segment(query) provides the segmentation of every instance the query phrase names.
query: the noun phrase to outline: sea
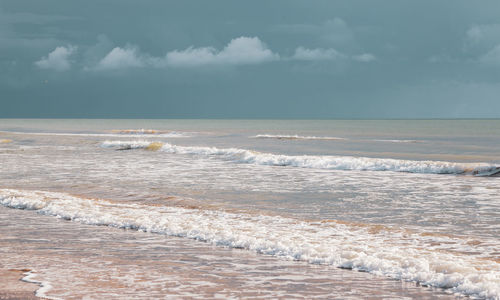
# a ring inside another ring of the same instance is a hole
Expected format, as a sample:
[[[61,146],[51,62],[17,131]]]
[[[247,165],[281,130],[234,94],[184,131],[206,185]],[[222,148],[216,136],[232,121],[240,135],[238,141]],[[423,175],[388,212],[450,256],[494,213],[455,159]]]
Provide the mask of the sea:
[[[0,119],[0,269],[24,269],[24,281],[39,285],[36,296],[52,299],[243,299],[462,299],[500,299],[500,120],[186,120],[52,119]]]

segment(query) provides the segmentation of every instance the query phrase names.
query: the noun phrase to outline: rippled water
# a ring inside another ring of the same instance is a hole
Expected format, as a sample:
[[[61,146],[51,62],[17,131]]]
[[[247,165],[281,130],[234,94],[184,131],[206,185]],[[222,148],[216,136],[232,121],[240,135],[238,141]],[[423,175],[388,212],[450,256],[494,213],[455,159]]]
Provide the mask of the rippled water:
[[[68,298],[84,295],[103,296],[133,295],[145,298],[168,294],[203,297],[355,297],[455,297],[460,295],[496,299],[500,297],[500,178],[496,175],[500,162],[500,120],[412,121],[249,121],[159,120],[0,120],[0,197],[2,220],[10,228],[0,234],[4,255],[0,262],[4,266],[36,269],[40,279],[52,287],[45,292],[48,296]],[[99,272],[97,283],[82,279],[81,287],[63,278]],[[182,272],[182,283],[172,284],[178,271]],[[28,245],[22,251],[14,251],[18,244]],[[370,273],[353,272],[336,267],[365,271]],[[173,263],[184,259],[190,261],[180,265]],[[445,289],[429,289],[415,284]],[[202,264],[204,272],[195,271]],[[47,252],[47,243],[54,246]]]

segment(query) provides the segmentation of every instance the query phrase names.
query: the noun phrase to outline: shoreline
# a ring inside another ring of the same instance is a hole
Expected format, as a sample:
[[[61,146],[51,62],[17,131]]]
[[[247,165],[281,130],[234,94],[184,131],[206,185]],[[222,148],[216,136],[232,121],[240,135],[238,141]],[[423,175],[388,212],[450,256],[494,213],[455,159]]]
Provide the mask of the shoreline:
[[[41,298],[36,296],[36,291],[40,288],[39,284],[28,282],[22,279],[26,277],[26,273],[32,271],[29,269],[0,269],[0,300],[5,300],[24,299],[28,300],[41,299],[47,299],[45,298]]]

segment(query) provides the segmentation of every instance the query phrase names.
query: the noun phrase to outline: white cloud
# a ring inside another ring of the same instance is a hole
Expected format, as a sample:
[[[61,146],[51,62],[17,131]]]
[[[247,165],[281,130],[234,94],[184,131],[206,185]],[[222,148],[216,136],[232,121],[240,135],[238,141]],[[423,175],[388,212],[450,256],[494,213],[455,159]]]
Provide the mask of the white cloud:
[[[167,63],[176,66],[194,66],[215,63],[217,59],[217,52],[215,48],[211,47],[207,47],[197,48],[190,47],[182,51],[176,50],[167,53],[166,58]]]
[[[330,60],[349,59],[349,57],[342,53],[332,48],[324,49],[326,48],[320,48],[310,49],[302,47],[298,47],[295,52],[291,59],[296,60],[316,61],[319,60]],[[365,54],[355,55],[351,56],[350,59],[360,62],[370,62],[376,59],[374,55],[369,53],[363,53]]]
[[[57,47],[45,57],[43,57],[38,61],[35,62],[35,65],[43,69],[50,69],[58,71],[65,71],[70,69],[71,65],[69,58],[72,54],[76,52],[77,48],[74,46],[68,45],[70,46],[63,46]]]
[[[198,48],[190,47],[184,50],[176,50],[168,52],[164,57],[155,57],[145,53],[141,53],[138,47],[132,45],[128,45],[124,47],[116,47],[111,50],[102,58],[92,62],[96,56],[86,53],[86,56],[90,56],[93,59],[87,59],[87,63],[91,63],[84,70],[104,71],[131,68],[147,67],[154,68],[183,67],[211,66],[257,64],[265,62],[274,61],[282,59],[278,53],[274,52],[265,45],[258,37],[246,37],[242,36],[231,40],[223,49],[219,50],[213,47],[200,47]],[[303,47],[298,47],[292,56],[284,57],[283,60],[300,60],[304,61],[337,60],[351,60],[361,62],[369,62],[376,59],[374,55],[367,53],[351,56],[342,53],[333,48],[315,48],[311,49]],[[110,47],[110,42],[106,39],[100,37],[106,47]]]
[[[352,55],[352,59],[359,62],[370,62],[376,60],[376,58],[373,54],[367,53],[362,54],[353,56]]]
[[[339,59],[345,56],[332,48],[327,49],[319,48],[313,49],[309,49],[302,47],[298,47],[295,51],[294,56],[293,54],[292,59],[299,60],[332,60]]]
[[[498,44],[498,45],[482,56],[480,57],[479,61],[484,64],[495,65],[496,65],[500,66],[500,44]]]
[[[115,47],[113,43],[105,34],[100,34],[97,38],[97,43],[87,48],[83,53],[83,58],[85,66],[96,66],[101,60],[105,56]],[[89,70],[89,67],[85,67],[85,69]]]
[[[136,67],[144,67],[147,63],[147,58],[140,55],[137,48],[132,46],[127,46],[123,48],[119,47],[113,48],[105,57],[101,59],[95,68],[97,70],[112,70],[125,68]]]
[[[167,53],[166,58],[167,65],[177,66],[181,67],[186,66],[213,65],[225,65],[256,64],[279,59],[279,55],[274,53],[257,37],[242,37],[244,36],[231,40],[225,48],[220,51],[212,47],[207,47],[195,48],[191,47],[181,51],[177,50]]]

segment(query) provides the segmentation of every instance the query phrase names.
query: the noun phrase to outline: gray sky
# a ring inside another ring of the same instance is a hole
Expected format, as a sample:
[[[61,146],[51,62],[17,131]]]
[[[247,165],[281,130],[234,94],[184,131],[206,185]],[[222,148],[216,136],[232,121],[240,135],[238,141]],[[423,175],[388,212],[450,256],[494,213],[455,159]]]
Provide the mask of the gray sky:
[[[500,1],[372,0],[359,1],[233,0],[222,1],[106,0],[69,1],[1,0],[0,5],[0,117],[205,118],[500,118]]]

